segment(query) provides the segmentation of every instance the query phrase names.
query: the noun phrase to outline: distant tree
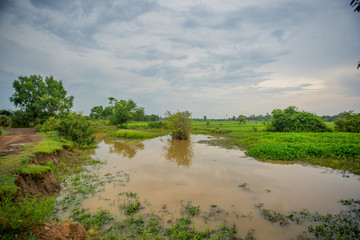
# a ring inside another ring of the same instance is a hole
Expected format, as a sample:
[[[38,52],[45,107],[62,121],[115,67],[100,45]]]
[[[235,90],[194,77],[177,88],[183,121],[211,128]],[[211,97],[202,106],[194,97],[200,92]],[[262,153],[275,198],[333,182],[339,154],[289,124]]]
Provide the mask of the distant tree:
[[[335,121],[335,129],[336,131],[345,132],[355,132],[359,133],[360,131],[360,113],[356,114],[352,112],[354,111],[350,111],[348,112],[344,112],[344,119],[339,119]]]
[[[314,114],[307,112],[297,110],[297,107],[291,106],[283,110],[279,109],[274,109],[272,113],[271,125],[269,126],[268,130],[278,132],[323,132],[330,131],[323,121],[322,121],[320,117]]]
[[[237,119],[240,123],[241,124],[245,124],[246,122],[246,117],[242,115],[240,115]]]
[[[104,116],[103,117],[104,113],[104,109],[103,106],[97,106],[93,107],[90,111],[90,116],[93,120],[94,119],[98,120],[103,118]]]
[[[111,116],[110,117],[110,122],[113,124],[117,125],[121,125],[127,123],[132,120],[137,109],[137,105],[133,100],[129,99],[128,101],[124,100],[116,101],[113,108],[113,112]]]
[[[133,117],[134,120],[137,121],[143,121],[145,116],[145,111],[143,107],[138,107],[135,111]]]
[[[42,122],[52,116],[56,116],[62,113],[69,113],[71,108],[73,105],[73,96],[67,96],[67,92],[64,88],[61,80],[59,81],[55,80],[52,76],[43,78],[41,75],[32,75],[28,77],[24,76],[19,76],[18,79],[13,82],[13,87],[15,91],[10,100],[16,107],[20,107],[22,112],[23,111],[27,113],[22,115],[27,117],[27,122]]]
[[[207,120],[207,116],[206,116],[203,117],[205,122]]]
[[[166,114],[168,118],[167,125],[171,132],[171,135],[173,139],[183,140],[187,140],[190,136],[191,130],[191,121],[190,116],[191,118],[191,113],[187,111],[181,112],[177,112],[173,114],[169,111],[168,110]]]
[[[160,116],[153,114],[149,115],[145,115],[144,118],[145,121],[159,121],[160,120]]]

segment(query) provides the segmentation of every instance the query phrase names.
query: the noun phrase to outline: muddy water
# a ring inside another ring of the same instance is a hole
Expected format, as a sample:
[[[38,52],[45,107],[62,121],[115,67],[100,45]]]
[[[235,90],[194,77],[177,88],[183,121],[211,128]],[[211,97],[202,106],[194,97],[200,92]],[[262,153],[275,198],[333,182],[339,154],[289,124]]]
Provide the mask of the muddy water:
[[[164,223],[171,223],[182,215],[181,206],[189,202],[196,206],[200,205],[201,215],[193,219],[198,230],[203,230],[219,227],[223,222],[231,226],[235,223],[242,237],[254,230],[256,239],[286,239],[295,238],[307,227],[294,224],[283,227],[278,224],[269,222],[262,217],[259,209],[254,206],[259,203],[263,203],[265,208],[287,213],[293,210],[297,211],[306,208],[313,212],[317,211],[323,214],[330,213],[337,213],[344,208],[338,203],[340,199],[360,198],[360,180],[355,176],[349,176],[345,177],[341,174],[317,167],[297,165],[285,165],[264,163],[245,156],[244,152],[237,150],[228,150],[196,142],[208,138],[207,136],[196,135],[189,141],[173,141],[166,137],[142,141],[131,141],[105,137],[99,138],[95,156],[106,163],[96,170],[101,175],[113,176],[113,181],[105,184],[103,191],[84,201],[83,207],[88,208],[95,212],[99,207],[109,210],[121,220],[123,213],[118,207],[125,202],[118,194],[124,192],[135,192],[140,199],[143,208],[140,213],[153,213],[162,217]],[[215,214],[213,210],[214,204],[219,211]]]

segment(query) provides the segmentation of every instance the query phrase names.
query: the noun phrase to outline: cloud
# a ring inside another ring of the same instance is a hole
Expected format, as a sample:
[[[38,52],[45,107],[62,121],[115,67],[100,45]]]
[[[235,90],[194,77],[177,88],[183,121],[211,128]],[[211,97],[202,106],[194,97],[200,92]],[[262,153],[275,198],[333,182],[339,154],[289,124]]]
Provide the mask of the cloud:
[[[115,1],[49,1],[28,0],[24,1],[2,1],[0,5],[0,58],[1,84],[1,95],[8,96],[14,76],[34,74],[53,75],[57,79],[62,79],[65,87],[75,98],[75,109],[87,113],[94,105],[107,104],[107,98],[111,96],[121,99],[131,98],[143,105],[148,113],[164,114],[165,110],[188,109],[196,116],[207,115],[211,117],[244,114],[262,114],[287,104],[296,105],[315,112],[325,110],[335,114],[341,107],[354,106],[359,97],[358,84],[359,71],[350,70],[360,58],[355,50],[359,48],[360,31],[358,25],[360,16],[353,13],[348,4],[334,0],[302,1],[275,0],[271,1],[221,1],[215,0],[197,1],[131,0]],[[310,101],[320,101],[322,95],[327,100],[315,104]],[[335,94],[338,100],[332,99]]]

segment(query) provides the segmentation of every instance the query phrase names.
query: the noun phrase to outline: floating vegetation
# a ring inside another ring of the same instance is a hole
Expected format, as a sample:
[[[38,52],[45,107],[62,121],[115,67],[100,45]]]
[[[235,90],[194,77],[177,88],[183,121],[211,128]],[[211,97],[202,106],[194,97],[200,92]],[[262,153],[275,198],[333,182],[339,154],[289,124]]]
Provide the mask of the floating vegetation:
[[[302,233],[299,237],[308,239],[308,234],[311,234],[318,239],[360,239],[360,200],[350,199],[352,200],[341,200],[340,203],[348,208],[342,211],[338,214],[332,214],[322,215],[318,213],[310,213],[306,208],[298,212],[293,211],[289,215],[285,215],[279,212],[263,208],[263,204],[261,203],[255,206],[261,210],[263,217],[273,223],[278,223],[283,226],[290,224],[289,220],[298,224],[308,223],[308,233]]]
[[[200,206],[193,206],[191,202],[186,203],[188,204],[182,206],[182,207],[184,213],[189,215],[193,217],[194,216],[199,215],[200,211]]]

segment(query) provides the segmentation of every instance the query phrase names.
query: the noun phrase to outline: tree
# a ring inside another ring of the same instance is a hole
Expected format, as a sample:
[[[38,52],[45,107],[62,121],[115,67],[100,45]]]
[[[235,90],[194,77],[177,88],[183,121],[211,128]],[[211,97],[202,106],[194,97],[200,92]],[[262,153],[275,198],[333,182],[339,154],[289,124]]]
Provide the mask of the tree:
[[[97,106],[93,107],[90,111],[90,117],[93,119],[102,119],[103,117],[103,115],[104,111],[103,106]]]
[[[135,110],[134,115],[133,117],[135,121],[143,121],[145,116],[145,112],[143,107],[139,107]]]
[[[237,119],[240,123],[241,124],[245,124],[246,122],[246,117],[242,115],[240,115]]]
[[[350,112],[345,112],[343,113],[344,117],[344,119],[337,119],[335,122],[335,129],[336,131],[345,132],[360,132],[360,113],[356,114],[352,112],[354,111],[348,111]]]
[[[59,81],[55,80],[52,76],[43,78],[41,75],[32,75],[28,77],[24,76],[19,76],[19,78],[13,82],[13,87],[15,91],[10,100],[16,107],[20,107],[20,109],[26,113],[27,121],[32,123],[45,121],[49,117],[56,116],[62,113],[69,113],[69,112],[73,105],[74,96],[66,96],[67,92],[64,88],[61,80]]]
[[[186,140],[189,138],[191,131],[191,121],[190,116],[191,118],[191,113],[187,111],[181,112],[177,112],[173,114],[169,111],[168,110],[166,114],[168,118],[168,128],[170,129],[172,138],[175,139],[182,140]]]
[[[110,122],[113,124],[117,125],[121,125],[127,123],[132,120],[137,109],[137,105],[133,100],[129,99],[128,101],[124,100],[116,101],[113,108],[113,112],[111,116],[110,117]]]
[[[320,117],[314,114],[307,112],[297,110],[297,107],[291,106],[283,110],[279,109],[273,109],[272,114],[271,124],[267,130],[278,132],[323,132],[330,131],[323,121],[322,121]]]

